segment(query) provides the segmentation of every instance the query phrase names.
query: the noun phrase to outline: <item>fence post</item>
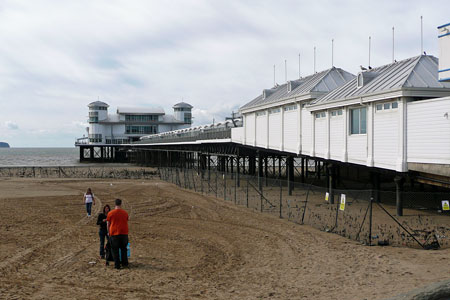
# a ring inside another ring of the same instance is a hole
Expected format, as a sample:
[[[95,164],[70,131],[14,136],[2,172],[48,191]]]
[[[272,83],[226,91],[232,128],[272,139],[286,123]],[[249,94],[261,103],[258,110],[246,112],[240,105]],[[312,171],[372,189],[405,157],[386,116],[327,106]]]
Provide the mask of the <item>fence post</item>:
[[[234,203],[237,204],[237,187],[238,175],[236,174],[234,182]]]
[[[249,177],[247,174],[247,178],[246,193],[246,206],[248,209],[249,205],[249,194],[248,196],[249,188]]]
[[[279,204],[279,215],[281,219],[282,217],[282,182],[280,178],[279,180],[280,191]]]
[[[372,216],[373,218],[372,211],[373,197],[370,197],[369,215],[369,246],[371,246],[372,234]]]
[[[226,201],[226,173],[223,173],[223,178],[224,182],[223,186],[224,196],[224,201]]]
[[[217,199],[218,195],[218,182],[217,178],[218,176],[218,172],[216,168],[215,175],[215,196]]]

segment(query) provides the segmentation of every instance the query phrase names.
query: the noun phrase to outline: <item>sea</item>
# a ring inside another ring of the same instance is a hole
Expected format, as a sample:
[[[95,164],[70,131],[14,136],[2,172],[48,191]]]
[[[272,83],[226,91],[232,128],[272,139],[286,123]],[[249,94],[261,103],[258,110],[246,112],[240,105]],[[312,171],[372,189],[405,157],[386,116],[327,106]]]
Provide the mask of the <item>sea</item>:
[[[79,161],[79,149],[74,147],[66,148],[0,148],[0,167],[23,166],[75,166],[86,165],[85,163],[81,164]]]

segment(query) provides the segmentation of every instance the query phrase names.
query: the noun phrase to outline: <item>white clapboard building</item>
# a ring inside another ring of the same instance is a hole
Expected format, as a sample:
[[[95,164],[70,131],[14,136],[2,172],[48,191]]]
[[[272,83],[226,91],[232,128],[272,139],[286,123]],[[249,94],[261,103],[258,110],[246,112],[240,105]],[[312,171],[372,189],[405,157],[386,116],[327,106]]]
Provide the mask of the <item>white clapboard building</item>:
[[[170,115],[166,114],[162,108],[136,108],[118,107],[114,114],[108,113],[108,104],[101,101],[96,101],[89,104],[89,111],[88,144],[125,144],[139,140],[139,138],[146,135],[160,133],[190,127],[192,123],[192,115],[191,111],[193,107],[190,104],[183,102],[178,103],[173,106],[174,114]]]
[[[333,68],[268,89],[263,90],[262,94],[257,97],[253,100],[241,107],[240,112],[242,114],[244,126],[241,128],[236,128],[232,130],[232,140],[242,144],[264,148],[290,152],[298,154],[305,150],[304,145],[311,142],[311,114],[306,108],[306,104],[313,100],[318,98],[343,85],[355,76],[341,69],[333,67]]]
[[[355,76],[343,70],[334,68],[266,90],[254,100],[241,107],[240,111],[243,115],[244,127],[232,129],[232,142],[312,157],[392,170],[399,172],[405,172],[413,168],[420,169],[429,164],[450,164],[450,82],[440,81],[438,77],[438,59],[432,56],[422,55],[360,72]]]

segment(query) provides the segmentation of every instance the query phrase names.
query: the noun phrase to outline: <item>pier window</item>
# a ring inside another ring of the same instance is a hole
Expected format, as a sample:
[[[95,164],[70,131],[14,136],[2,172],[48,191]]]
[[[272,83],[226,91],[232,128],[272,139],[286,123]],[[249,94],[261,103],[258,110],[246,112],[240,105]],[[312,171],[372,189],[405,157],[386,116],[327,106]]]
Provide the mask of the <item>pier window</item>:
[[[153,134],[157,133],[157,129],[156,126],[145,126],[131,125],[127,125],[126,128],[126,134]]]
[[[380,112],[390,110],[398,109],[398,103],[396,100],[395,102],[391,102],[381,103],[376,104],[376,112]]]
[[[315,118],[322,118],[326,117],[326,112],[320,112],[315,114]]]
[[[337,110],[331,111],[331,116],[334,117],[338,116],[342,116],[343,112],[342,113],[342,109]]]
[[[284,109],[284,111],[290,111],[295,110],[297,109],[297,105],[295,104],[293,105],[285,106]]]
[[[130,122],[151,122],[158,121],[158,115],[125,115],[125,121]]]
[[[366,115],[366,109],[364,106],[363,108],[359,108],[353,109],[350,110],[350,126],[351,134],[366,134],[366,122],[367,124]]]
[[[269,110],[269,114],[279,113],[281,110],[279,107],[277,108],[273,108]]]
[[[101,143],[103,141],[102,138],[102,134],[89,134],[89,142],[94,143]]]
[[[258,116],[262,116],[266,115],[266,111],[260,111],[256,112],[256,114],[257,118]]]

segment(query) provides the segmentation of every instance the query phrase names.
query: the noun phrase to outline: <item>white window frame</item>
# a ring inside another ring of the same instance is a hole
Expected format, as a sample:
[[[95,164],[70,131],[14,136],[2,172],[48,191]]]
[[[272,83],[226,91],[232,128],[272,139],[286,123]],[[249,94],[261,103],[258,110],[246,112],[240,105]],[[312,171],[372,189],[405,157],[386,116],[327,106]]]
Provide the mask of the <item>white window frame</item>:
[[[360,107],[350,108],[349,111],[349,135],[366,135],[367,133],[367,107],[363,106],[364,107]],[[353,132],[353,111],[355,110],[359,110],[359,122],[358,132]],[[361,131],[361,110],[364,109],[366,113],[365,118],[366,125],[365,127],[365,131],[363,134]]]

